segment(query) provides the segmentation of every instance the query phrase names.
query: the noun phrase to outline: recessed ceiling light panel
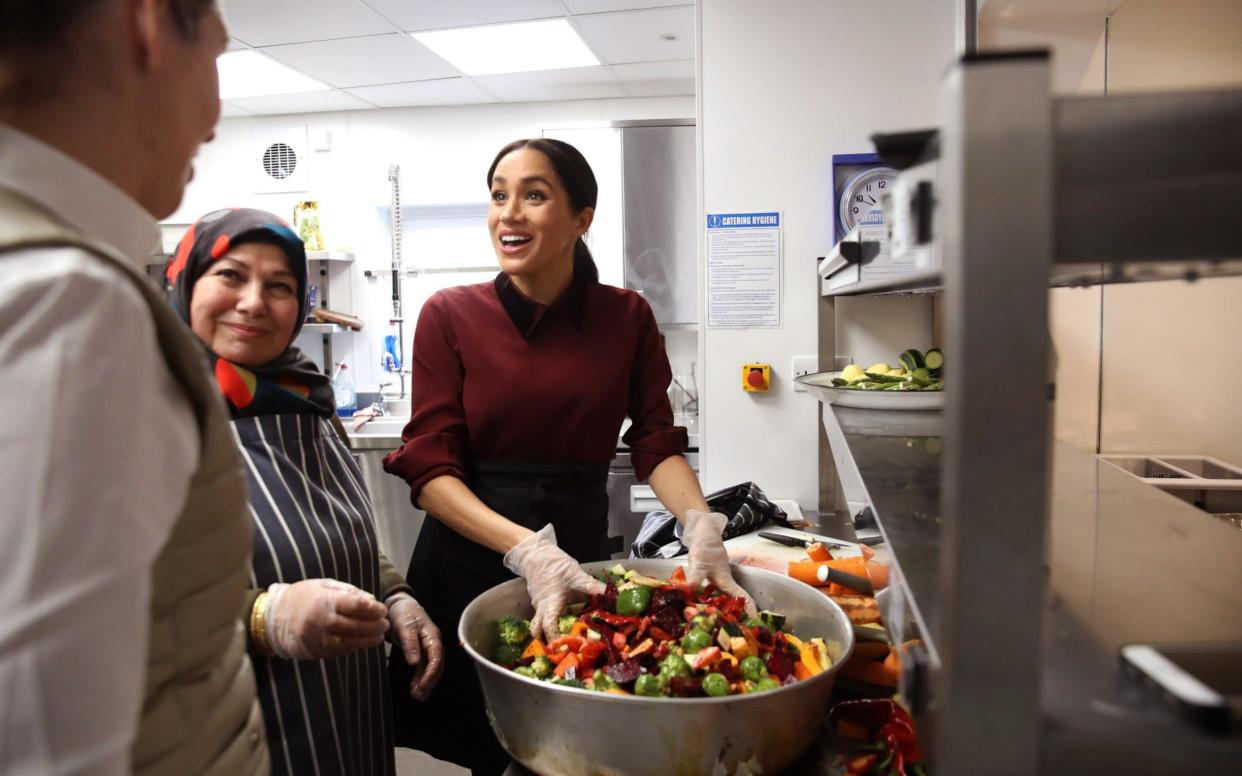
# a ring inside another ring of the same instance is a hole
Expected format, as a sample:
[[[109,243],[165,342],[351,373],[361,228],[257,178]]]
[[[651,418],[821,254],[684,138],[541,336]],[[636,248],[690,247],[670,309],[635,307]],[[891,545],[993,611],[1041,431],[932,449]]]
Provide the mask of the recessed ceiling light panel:
[[[221,99],[235,99],[330,90],[328,85],[275,61],[260,52],[246,50],[223,53],[217,60]]]
[[[546,20],[412,33],[412,37],[467,75],[483,75],[598,66],[600,62],[565,19]]]

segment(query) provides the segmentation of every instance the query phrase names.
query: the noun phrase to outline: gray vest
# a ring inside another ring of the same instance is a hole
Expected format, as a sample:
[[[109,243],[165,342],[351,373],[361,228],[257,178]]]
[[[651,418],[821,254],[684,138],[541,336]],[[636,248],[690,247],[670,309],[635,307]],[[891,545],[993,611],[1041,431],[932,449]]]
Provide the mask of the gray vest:
[[[148,303],[162,353],[173,377],[183,389],[199,426],[201,450],[182,510],[152,569],[151,615],[142,717],[131,754],[134,773],[143,776],[255,776],[270,772],[263,723],[239,613],[247,585],[252,526],[246,507],[245,482],[229,428],[227,411],[206,372],[203,348],[147,280],[117,250],[94,240],[14,191],[0,188],[0,253],[21,249],[75,247],[92,254],[118,272],[117,282],[132,282]],[[106,704],[107,698],[91,698],[86,702]]]

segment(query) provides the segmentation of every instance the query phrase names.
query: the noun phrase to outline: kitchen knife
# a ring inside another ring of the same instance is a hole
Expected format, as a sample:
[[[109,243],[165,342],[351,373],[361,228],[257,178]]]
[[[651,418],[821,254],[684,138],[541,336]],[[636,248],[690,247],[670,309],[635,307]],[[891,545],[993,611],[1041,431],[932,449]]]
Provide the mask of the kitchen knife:
[[[814,537],[800,536],[796,536],[767,531],[759,531],[758,535],[762,538],[787,546],[794,547],[805,548],[814,543],[821,543],[830,548],[846,548],[848,545],[830,541],[822,541]]]

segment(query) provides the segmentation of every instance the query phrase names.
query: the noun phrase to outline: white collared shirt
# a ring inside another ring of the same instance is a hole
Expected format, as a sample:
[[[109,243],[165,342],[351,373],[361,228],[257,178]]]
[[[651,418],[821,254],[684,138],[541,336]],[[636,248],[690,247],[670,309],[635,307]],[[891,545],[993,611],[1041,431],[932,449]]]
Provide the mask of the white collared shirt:
[[[199,452],[198,426],[183,394],[163,360],[147,302],[119,270],[82,250],[57,248],[26,250],[0,255],[0,774],[127,774],[143,701],[151,599],[151,567],[184,504]],[[138,203],[95,172],[53,148],[11,128],[0,125],[0,185],[30,197],[95,238],[117,247],[141,270],[158,234],[154,220]]]

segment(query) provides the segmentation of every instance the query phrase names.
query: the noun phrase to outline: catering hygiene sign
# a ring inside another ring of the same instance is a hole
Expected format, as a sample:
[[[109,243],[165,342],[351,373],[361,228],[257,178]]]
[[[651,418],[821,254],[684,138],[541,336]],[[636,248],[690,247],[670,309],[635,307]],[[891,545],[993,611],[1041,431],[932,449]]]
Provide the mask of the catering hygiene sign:
[[[781,217],[780,212],[751,212],[747,213],[713,213],[707,215],[707,326],[725,328],[776,327],[781,325],[782,260]]]

